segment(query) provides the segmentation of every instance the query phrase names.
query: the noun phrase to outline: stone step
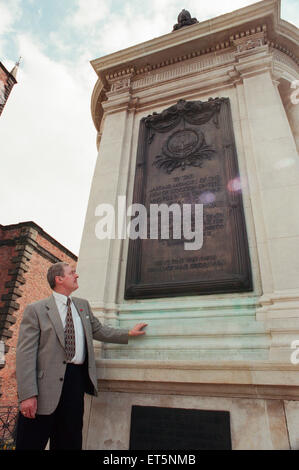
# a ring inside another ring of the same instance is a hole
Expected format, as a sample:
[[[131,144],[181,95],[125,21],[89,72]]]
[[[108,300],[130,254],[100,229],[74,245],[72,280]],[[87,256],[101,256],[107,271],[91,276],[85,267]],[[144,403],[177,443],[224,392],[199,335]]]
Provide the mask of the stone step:
[[[133,349],[137,350],[148,349],[166,349],[183,350],[207,348],[212,349],[237,349],[266,348],[270,346],[270,336],[265,334],[231,335],[211,335],[191,336],[187,338],[173,335],[156,337],[143,336],[142,341],[138,339],[130,340],[128,345],[121,346],[121,349]],[[119,345],[113,344],[107,344],[104,349],[120,349]]]
[[[141,351],[135,349],[131,350],[124,349],[120,350],[116,349],[109,349],[105,350],[102,357],[109,359],[128,359],[137,360],[135,358],[147,360],[185,360],[192,361],[207,360],[211,360],[219,362],[232,360],[233,361],[264,361],[268,360],[269,354],[269,348],[237,349],[205,349],[193,349],[180,351],[178,356],[178,350],[165,349],[155,350],[150,349]]]
[[[145,329],[146,333],[146,337],[177,336],[197,336],[243,334],[245,335],[252,334],[259,334],[266,333],[265,325],[261,322],[255,320],[255,317],[249,316],[242,317],[235,315],[234,317],[222,318],[198,318],[194,319],[186,318],[178,318],[170,320],[163,318],[157,318],[149,320],[145,319],[135,319],[136,323],[142,321],[148,322],[148,327]],[[134,323],[132,325],[132,320],[122,320],[120,324],[121,328],[131,328]]]
[[[132,312],[120,313],[119,318],[123,321],[131,321],[137,318],[142,321],[146,320],[159,319],[170,319],[203,318],[219,318],[224,317],[226,318],[239,316],[242,317],[246,317],[248,316],[255,317],[256,308],[246,308],[242,307],[236,308],[229,307],[225,308],[214,307],[209,309],[205,308],[183,309],[173,310],[175,309],[159,310],[154,312],[150,311],[145,311],[141,310]],[[98,319],[101,319],[100,315]]]

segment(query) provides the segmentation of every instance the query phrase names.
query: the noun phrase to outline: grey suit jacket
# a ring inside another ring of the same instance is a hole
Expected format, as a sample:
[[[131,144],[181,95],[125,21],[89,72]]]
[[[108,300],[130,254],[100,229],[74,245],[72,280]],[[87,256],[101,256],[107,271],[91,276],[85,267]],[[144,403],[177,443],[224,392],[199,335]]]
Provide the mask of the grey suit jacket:
[[[37,414],[51,414],[57,407],[61,394],[66,367],[66,360],[63,325],[53,295],[50,297],[28,305],[24,311],[19,333],[16,355],[16,371],[19,402],[37,395]],[[74,303],[80,316],[85,334],[88,358],[88,374],[94,389],[92,394],[97,395],[97,379],[93,345],[93,339],[105,342],[128,344],[128,329],[117,329],[103,325],[95,318],[87,301],[83,299],[72,297]]]

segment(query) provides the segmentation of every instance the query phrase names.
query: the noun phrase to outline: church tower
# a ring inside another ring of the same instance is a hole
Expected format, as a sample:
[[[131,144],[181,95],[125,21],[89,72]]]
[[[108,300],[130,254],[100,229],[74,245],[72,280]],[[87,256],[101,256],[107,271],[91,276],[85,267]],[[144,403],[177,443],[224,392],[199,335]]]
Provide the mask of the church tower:
[[[15,65],[10,72],[6,69],[2,62],[0,62],[0,116],[2,113],[4,108],[12,89],[17,82],[16,78],[18,69],[20,62],[20,58],[19,60]]]

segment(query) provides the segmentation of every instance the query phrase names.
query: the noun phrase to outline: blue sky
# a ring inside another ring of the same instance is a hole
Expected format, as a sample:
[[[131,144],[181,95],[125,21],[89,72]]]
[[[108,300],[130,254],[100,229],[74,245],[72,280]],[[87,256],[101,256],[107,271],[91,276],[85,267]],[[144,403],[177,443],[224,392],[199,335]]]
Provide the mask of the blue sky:
[[[0,0],[0,59],[9,70],[20,55],[23,57],[18,75],[18,81],[0,119],[0,131],[1,151],[0,158],[2,182],[0,189],[0,224],[9,224],[32,220],[69,249],[78,254],[88,199],[96,158],[96,134],[90,114],[90,99],[96,76],[89,62],[93,59],[170,32],[182,8],[187,9],[200,21],[232,11],[255,2],[251,0],[213,0],[208,3],[196,0],[67,0]],[[282,0],[282,18],[299,26],[298,0]]]

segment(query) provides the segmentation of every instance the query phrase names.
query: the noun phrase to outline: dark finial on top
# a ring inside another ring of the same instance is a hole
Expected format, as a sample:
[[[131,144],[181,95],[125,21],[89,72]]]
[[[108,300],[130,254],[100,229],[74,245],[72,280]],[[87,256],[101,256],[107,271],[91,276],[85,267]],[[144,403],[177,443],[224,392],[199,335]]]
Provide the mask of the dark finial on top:
[[[177,18],[178,23],[173,26],[173,31],[175,31],[183,27],[195,24],[196,23],[198,23],[198,20],[195,18],[191,18],[191,14],[186,10],[184,8],[178,16],[178,20]]]

